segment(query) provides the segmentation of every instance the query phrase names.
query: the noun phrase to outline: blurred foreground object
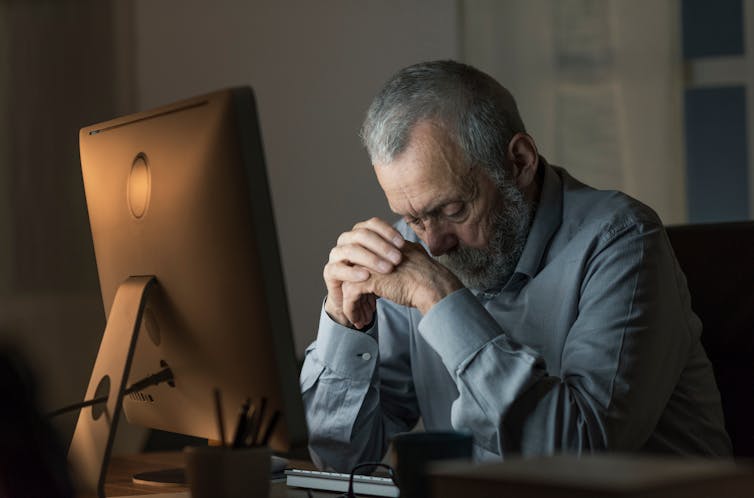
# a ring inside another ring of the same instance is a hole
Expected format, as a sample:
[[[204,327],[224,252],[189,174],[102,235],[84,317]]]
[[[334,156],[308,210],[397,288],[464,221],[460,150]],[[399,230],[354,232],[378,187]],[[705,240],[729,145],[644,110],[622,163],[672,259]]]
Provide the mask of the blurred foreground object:
[[[22,354],[14,347],[2,343],[0,347],[0,391],[4,397],[3,407],[0,411],[0,498],[64,498],[73,497],[73,492],[64,451],[55,433],[39,409],[37,402],[37,391],[32,372]]]

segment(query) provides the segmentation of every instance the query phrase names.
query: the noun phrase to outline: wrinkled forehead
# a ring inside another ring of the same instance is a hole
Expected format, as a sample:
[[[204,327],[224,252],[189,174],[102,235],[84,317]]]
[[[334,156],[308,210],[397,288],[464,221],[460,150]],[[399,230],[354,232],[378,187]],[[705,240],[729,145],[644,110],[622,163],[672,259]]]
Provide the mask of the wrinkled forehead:
[[[408,146],[388,164],[375,164],[375,173],[393,211],[400,214],[418,214],[426,212],[436,206],[438,202],[463,198],[469,195],[475,184],[475,176],[477,168],[472,168],[457,145],[442,128],[426,121],[417,124],[412,131]]]

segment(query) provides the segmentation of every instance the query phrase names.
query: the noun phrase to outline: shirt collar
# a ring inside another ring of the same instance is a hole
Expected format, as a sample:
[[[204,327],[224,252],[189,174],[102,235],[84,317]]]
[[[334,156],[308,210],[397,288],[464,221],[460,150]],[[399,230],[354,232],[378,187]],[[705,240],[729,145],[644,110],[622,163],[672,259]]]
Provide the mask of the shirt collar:
[[[543,255],[552,236],[561,224],[562,212],[562,182],[559,176],[544,158],[540,156],[540,166],[544,171],[542,188],[534,217],[522,254],[516,267],[515,273],[519,273],[533,278],[540,269]]]

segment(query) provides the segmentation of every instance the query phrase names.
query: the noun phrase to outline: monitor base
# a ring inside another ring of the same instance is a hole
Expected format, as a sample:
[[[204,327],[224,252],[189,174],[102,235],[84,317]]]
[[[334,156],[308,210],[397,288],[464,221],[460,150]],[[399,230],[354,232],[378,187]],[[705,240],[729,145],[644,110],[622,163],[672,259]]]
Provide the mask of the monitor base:
[[[156,471],[152,471],[136,473],[132,477],[132,482],[135,484],[158,487],[177,486],[185,486],[187,483],[185,472],[183,468],[170,468]]]

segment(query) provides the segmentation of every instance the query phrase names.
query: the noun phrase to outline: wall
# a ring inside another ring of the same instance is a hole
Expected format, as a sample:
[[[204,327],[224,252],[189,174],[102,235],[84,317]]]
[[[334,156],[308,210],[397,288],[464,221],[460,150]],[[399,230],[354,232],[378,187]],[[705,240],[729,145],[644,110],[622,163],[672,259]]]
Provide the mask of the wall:
[[[359,220],[373,215],[390,216],[357,135],[363,112],[382,82],[398,68],[421,59],[458,56],[455,0],[411,2],[239,2],[162,1],[40,0],[33,2],[0,2],[0,343],[11,342],[25,352],[39,379],[42,410],[50,410],[82,399],[105,323],[85,208],[78,153],[78,131],[82,126],[203,92],[232,85],[251,84],[257,92],[298,353],[313,339],[324,288],[320,271],[338,234]],[[145,431],[123,423],[118,432],[117,451],[137,450]],[[72,413],[54,421],[64,443],[70,440],[76,418]]]
[[[101,301],[81,179],[78,146],[78,128],[129,111],[127,50],[119,19],[128,19],[128,12],[115,3],[98,0],[57,1],[43,0],[32,2],[0,2],[0,220],[0,343],[11,343],[24,352],[38,378],[41,408],[47,411],[82,399],[104,327],[104,312]],[[56,418],[54,422],[65,444],[70,440],[76,418],[74,413]],[[121,438],[129,439],[129,428],[120,431]]]
[[[363,2],[336,0],[324,2],[292,1],[241,2],[226,0],[213,2],[211,10],[200,0],[134,1],[136,101],[139,110],[226,86],[251,84],[256,93],[298,354],[314,337],[320,306],[325,293],[321,273],[329,252],[339,234],[358,221],[376,215],[392,219],[375,179],[367,156],[360,146],[358,132],[365,110],[384,81],[399,68],[421,60],[458,57],[457,8],[454,0],[402,2],[397,1]]]

